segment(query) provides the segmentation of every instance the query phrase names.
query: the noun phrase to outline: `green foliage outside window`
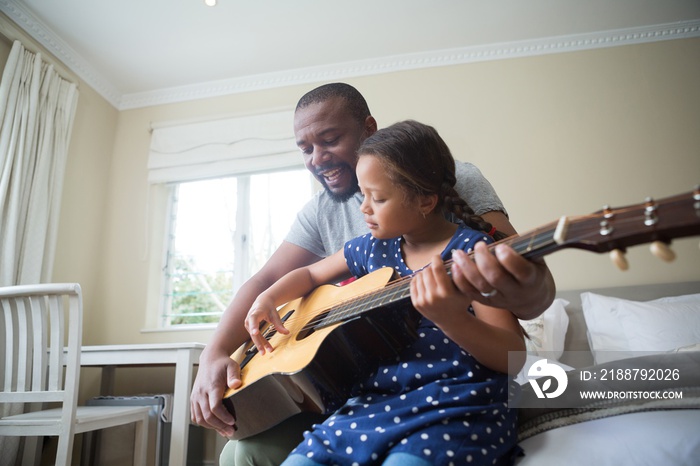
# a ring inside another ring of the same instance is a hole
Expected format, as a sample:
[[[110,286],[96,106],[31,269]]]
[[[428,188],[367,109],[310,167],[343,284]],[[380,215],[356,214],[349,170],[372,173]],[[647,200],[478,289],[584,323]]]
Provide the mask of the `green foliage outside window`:
[[[232,270],[224,270],[213,273],[205,273],[195,270],[193,261],[191,257],[180,257],[175,259],[172,281],[171,308],[170,321],[172,325],[187,324],[218,323],[220,316],[233,296]]]

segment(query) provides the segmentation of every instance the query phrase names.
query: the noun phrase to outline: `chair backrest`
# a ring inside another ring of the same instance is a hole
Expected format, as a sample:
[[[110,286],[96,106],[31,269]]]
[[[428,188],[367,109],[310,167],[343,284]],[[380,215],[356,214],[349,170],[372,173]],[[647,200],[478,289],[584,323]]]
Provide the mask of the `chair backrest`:
[[[68,426],[73,424],[78,395],[77,391],[80,367],[80,350],[82,343],[82,292],[79,284],[43,284],[0,287],[0,306],[3,316],[4,336],[4,368],[0,382],[0,403],[33,403],[60,402],[64,403],[63,419]]]

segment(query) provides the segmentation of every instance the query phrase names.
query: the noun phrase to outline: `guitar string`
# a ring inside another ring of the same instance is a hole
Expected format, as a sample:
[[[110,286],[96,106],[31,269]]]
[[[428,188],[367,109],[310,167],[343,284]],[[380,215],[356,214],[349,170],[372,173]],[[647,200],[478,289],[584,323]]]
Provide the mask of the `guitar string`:
[[[325,310],[320,312],[302,327],[299,331],[308,331],[342,322],[385,304],[384,301],[391,303],[408,296],[410,289],[408,285],[413,275],[409,275],[390,282],[385,287],[349,299],[330,304]],[[497,244],[509,244],[517,253],[524,254],[530,251],[535,251],[554,244],[553,235],[555,228],[551,227],[557,223],[553,222],[520,236],[505,239],[497,243],[493,243],[489,246],[492,250]],[[444,265],[450,272],[453,261],[448,259]],[[292,322],[305,316],[292,316],[288,320]],[[473,252],[469,252],[469,257],[473,256]]]
[[[389,283],[382,289],[344,301],[338,302],[329,306],[326,311],[320,313],[303,327],[304,332],[322,325],[326,326],[339,323],[382,305],[387,301],[391,303],[408,296],[409,288],[407,284],[413,276],[406,276]],[[522,236],[506,239],[498,243],[491,244],[489,248],[494,248],[498,244],[510,244],[514,250],[522,255],[528,252],[540,250],[548,246],[558,247],[553,238],[556,222],[552,222]],[[565,239],[569,242],[580,241],[600,235],[600,229],[596,228],[582,235],[574,236],[570,235]],[[596,213],[569,219],[571,225],[581,223],[591,219],[597,221],[602,217],[602,213]],[[639,217],[630,219],[621,219],[616,223],[621,226],[631,223],[639,223]],[[615,211],[620,214],[634,210],[638,210],[638,206],[625,209],[619,209]],[[450,271],[453,260],[445,261],[446,268]],[[331,311],[333,317],[329,318]],[[474,256],[470,251],[469,255]]]
[[[391,303],[409,296],[410,292],[410,281],[413,275],[409,275],[390,282],[385,287],[352,298],[334,303],[330,305],[302,327],[301,331],[309,331],[324,326],[332,325],[357,316],[366,311]],[[491,249],[497,244],[511,244],[518,253],[518,248],[523,250],[540,248],[544,245],[551,244],[554,229],[545,226],[521,236],[505,239],[498,243],[490,244]],[[453,260],[445,261],[445,266],[450,272]],[[293,314],[288,321],[296,320]],[[473,252],[467,253],[472,256]]]

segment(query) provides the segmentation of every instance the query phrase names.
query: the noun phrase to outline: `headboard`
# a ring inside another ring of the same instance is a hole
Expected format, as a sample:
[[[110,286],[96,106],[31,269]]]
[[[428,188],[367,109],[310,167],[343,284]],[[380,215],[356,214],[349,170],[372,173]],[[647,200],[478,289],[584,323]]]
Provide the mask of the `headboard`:
[[[565,346],[565,351],[576,351],[576,359],[572,359],[574,355],[565,353],[560,362],[577,367],[582,367],[592,364],[593,360],[588,341],[585,322],[582,310],[580,294],[587,291],[603,295],[638,301],[646,301],[668,296],[675,296],[689,294],[700,293],[700,281],[689,281],[663,284],[639,285],[558,291],[555,297],[565,299],[570,303],[566,308],[569,319],[569,326],[567,332]],[[587,356],[579,352],[588,352]]]

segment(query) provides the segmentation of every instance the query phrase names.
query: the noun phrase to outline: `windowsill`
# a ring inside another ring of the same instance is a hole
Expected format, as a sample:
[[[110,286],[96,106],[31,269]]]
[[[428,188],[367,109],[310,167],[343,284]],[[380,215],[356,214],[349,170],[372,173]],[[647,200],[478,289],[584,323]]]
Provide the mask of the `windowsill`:
[[[139,333],[175,333],[193,331],[211,331],[215,330],[218,324],[212,323],[210,324],[200,324],[180,325],[171,327],[153,328],[142,328]]]

